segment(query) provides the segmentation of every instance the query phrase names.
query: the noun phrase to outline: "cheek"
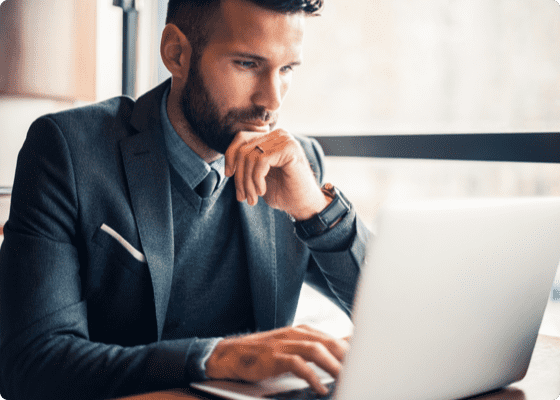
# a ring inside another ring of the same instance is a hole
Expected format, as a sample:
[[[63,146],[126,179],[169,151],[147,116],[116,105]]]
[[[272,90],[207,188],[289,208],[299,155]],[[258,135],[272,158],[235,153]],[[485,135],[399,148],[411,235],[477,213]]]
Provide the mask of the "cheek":
[[[281,78],[281,94],[283,100],[287,93],[291,83],[291,74],[289,77]]]
[[[247,107],[250,103],[251,94],[254,88],[254,83],[249,74],[243,74],[231,68],[224,68],[216,71],[216,73],[208,75],[208,89],[220,110],[229,110],[233,108],[240,108]]]

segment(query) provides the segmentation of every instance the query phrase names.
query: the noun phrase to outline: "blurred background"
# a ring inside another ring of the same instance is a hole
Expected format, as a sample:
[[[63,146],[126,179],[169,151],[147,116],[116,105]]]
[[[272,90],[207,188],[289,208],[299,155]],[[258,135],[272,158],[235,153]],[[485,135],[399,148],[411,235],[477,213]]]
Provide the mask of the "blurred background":
[[[305,42],[304,64],[296,70],[290,91],[285,101],[279,125],[293,133],[315,136],[346,135],[423,134],[560,132],[560,7],[555,0],[437,0],[425,1],[387,0],[327,0],[321,18],[308,18]],[[7,218],[10,188],[13,181],[17,154],[31,122],[41,115],[121,95],[123,89],[123,48],[129,48],[127,65],[130,95],[136,98],[169,76],[159,58],[159,41],[165,18],[167,0],[33,0],[6,0],[0,7],[0,188],[0,225]],[[380,205],[393,199],[428,197],[502,196],[556,196],[560,194],[560,163],[544,163],[397,159],[353,157],[327,157],[327,179],[341,188],[353,203],[366,224],[371,224]],[[297,319],[341,336],[352,330],[349,321],[306,286]],[[557,277],[541,332],[560,336],[560,277]]]

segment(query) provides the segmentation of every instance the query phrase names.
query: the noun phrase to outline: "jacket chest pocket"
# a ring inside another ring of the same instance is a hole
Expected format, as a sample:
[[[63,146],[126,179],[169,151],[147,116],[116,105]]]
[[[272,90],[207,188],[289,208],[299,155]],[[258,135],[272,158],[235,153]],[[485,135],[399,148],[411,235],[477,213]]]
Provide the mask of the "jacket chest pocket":
[[[89,264],[85,276],[84,295],[88,303],[88,316],[91,339],[124,344],[132,338],[126,332],[140,327],[155,317],[154,300],[149,270],[146,262],[140,261],[138,255],[135,255],[112,234],[102,227],[98,227],[91,238]]]

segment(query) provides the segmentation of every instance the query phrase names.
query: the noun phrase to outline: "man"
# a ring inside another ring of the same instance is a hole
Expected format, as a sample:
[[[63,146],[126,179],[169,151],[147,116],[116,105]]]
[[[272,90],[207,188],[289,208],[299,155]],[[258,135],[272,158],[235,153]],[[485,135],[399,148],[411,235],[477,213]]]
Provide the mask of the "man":
[[[305,16],[318,11],[321,1],[281,0],[171,0],[160,53],[173,78],[137,100],[122,97],[79,109],[42,117],[33,124],[18,159],[11,211],[0,256],[0,392],[8,399],[107,398],[188,385],[189,381],[216,378],[255,381],[289,371],[307,380],[318,393],[326,390],[306,362],[312,361],[336,377],[348,344],[306,327],[290,327],[304,279],[350,314],[367,232],[341,194],[330,186],[320,187],[323,176],[322,152],[316,143],[274,128],[294,68],[300,63]]]

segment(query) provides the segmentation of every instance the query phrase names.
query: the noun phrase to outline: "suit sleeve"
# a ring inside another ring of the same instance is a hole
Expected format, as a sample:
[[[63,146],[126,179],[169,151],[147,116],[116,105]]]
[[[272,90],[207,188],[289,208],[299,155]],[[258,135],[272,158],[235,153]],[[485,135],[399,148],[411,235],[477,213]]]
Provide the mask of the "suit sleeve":
[[[360,268],[365,258],[366,247],[371,235],[352,207],[342,220],[331,229],[318,236],[304,240],[300,238],[308,247],[311,251],[312,256],[306,277],[306,282],[331,300],[349,316],[352,316],[352,308],[356,289],[360,273]],[[315,140],[307,139],[302,144],[318,181],[322,186],[324,178],[324,154],[320,146]]]
[[[46,116],[33,123],[19,156],[12,196],[10,215],[4,231],[5,238],[0,251],[0,391],[2,396],[11,400],[26,399],[98,399],[184,386],[191,380],[200,379],[200,372],[196,362],[209,342],[195,338],[127,347],[90,341],[87,314],[87,303],[82,292],[81,279],[82,267],[80,249],[82,239],[77,231],[79,223],[79,204],[71,155],[64,137],[55,122]]]

